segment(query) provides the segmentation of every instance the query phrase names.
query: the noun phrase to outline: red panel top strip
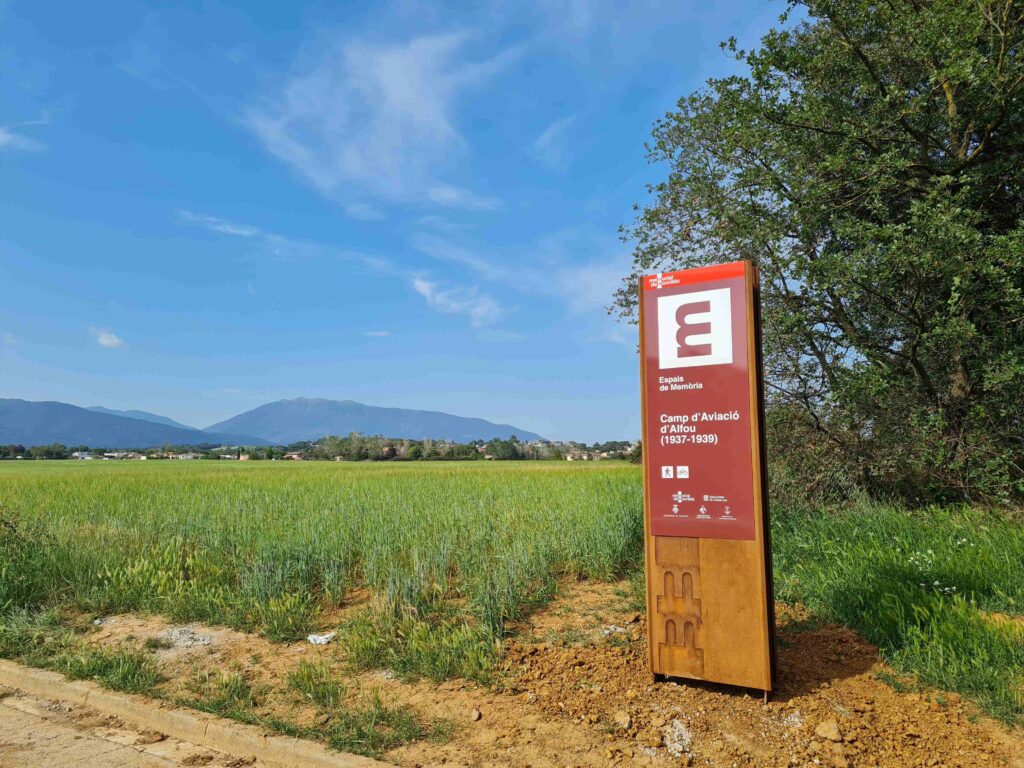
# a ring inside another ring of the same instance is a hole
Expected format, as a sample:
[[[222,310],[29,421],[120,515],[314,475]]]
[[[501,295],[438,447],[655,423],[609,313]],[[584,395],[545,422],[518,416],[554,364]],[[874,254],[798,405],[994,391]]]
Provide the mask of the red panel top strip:
[[[642,277],[643,290],[654,290],[666,287],[744,276],[745,261],[734,262],[681,271],[662,273]]]

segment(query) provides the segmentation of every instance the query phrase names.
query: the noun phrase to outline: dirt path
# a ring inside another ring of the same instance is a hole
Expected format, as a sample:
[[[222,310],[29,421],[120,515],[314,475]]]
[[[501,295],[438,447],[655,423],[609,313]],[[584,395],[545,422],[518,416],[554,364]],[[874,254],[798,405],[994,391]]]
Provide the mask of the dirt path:
[[[126,728],[115,718],[101,715],[87,708],[43,700],[0,688],[0,768],[59,768],[66,765],[81,768],[174,768],[188,766],[208,766],[212,768],[237,768],[256,764],[250,759],[240,759],[158,734]]]
[[[222,628],[176,626],[159,617],[111,616],[91,636],[92,641],[106,645],[174,637],[174,644],[155,653],[169,679],[162,693],[173,698],[199,670],[237,670],[262,691],[258,711],[304,723],[316,716],[283,683],[301,660],[329,662],[353,692],[377,690],[385,699],[429,718],[441,718],[453,724],[452,737],[445,742],[420,741],[387,751],[383,759],[407,768],[445,764],[452,768],[597,768],[601,766],[706,766],[710,768],[818,768],[977,768],[1024,768],[1024,731],[1009,729],[982,716],[974,705],[955,695],[932,690],[896,689],[887,683],[893,674],[879,659],[877,649],[850,630],[833,625],[808,629],[803,613],[779,604],[779,689],[766,704],[759,696],[715,685],[651,683],[646,661],[644,618],[630,606],[626,584],[567,584],[561,597],[517,627],[507,646],[503,683],[491,690],[462,680],[403,682],[384,672],[346,673],[344,649],[339,642],[324,647],[301,643],[282,645]]]

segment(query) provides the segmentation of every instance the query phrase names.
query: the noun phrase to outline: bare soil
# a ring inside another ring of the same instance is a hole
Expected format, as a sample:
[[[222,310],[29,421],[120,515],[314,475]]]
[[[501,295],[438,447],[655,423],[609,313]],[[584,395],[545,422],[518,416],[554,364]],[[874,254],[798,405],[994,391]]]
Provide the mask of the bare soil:
[[[565,584],[560,598],[516,627],[507,645],[502,681],[491,690],[466,681],[401,683],[386,672],[348,673],[341,645],[279,644],[231,630],[197,625],[175,626],[157,617],[126,615],[106,618],[89,637],[101,644],[140,643],[151,637],[169,638],[173,646],[155,651],[163,672],[172,679],[160,690],[163,697],[187,696],[190,681],[204,671],[240,670],[257,686],[259,711],[307,724],[317,716],[315,709],[286,687],[286,676],[303,660],[326,660],[336,668],[353,698],[375,689],[389,702],[411,707],[423,718],[444,718],[453,724],[452,738],[445,743],[419,742],[393,749],[384,758],[401,766],[546,766],[668,765],[789,767],[806,766],[905,768],[916,766],[1004,766],[1024,768],[1024,731],[1003,726],[980,715],[975,706],[954,694],[918,689],[900,692],[879,678],[895,675],[880,662],[877,649],[848,629],[833,625],[811,628],[802,609],[779,605],[779,687],[766,703],[760,693],[709,684],[674,682],[653,683],[647,668],[644,617],[630,608],[625,584]]]

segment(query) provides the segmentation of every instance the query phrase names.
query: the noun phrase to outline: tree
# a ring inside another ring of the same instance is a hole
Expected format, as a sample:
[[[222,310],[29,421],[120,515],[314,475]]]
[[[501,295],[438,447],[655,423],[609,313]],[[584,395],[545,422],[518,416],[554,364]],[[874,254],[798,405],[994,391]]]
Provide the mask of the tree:
[[[518,448],[518,442],[514,436],[507,440],[495,438],[487,442],[485,451],[495,459],[500,460],[513,460],[521,458]]]
[[[748,74],[711,80],[655,125],[648,159],[669,165],[668,178],[650,188],[653,199],[624,234],[635,241],[634,270],[616,296],[614,310],[633,318],[639,274],[748,258],[760,266],[771,440],[775,456],[796,457],[821,484],[808,490],[837,490],[840,485],[914,498],[1005,498],[1024,495],[1024,228],[1021,223],[1024,170],[1024,69],[1020,61],[1024,7],[1010,0],[805,0],[789,6],[806,11],[806,20],[769,32],[753,53],[724,47],[748,66]],[[811,466],[827,459],[841,473]]]
[[[454,444],[451,450],[451,458],[454,460],[476,460],[480,458],[480,453],[474,446],[465,444]]]
[[[49,445],[32,446],[29,450],[30,457],[34,459],[66,459],[70,455],[67,449],[63,444],[56,443]]]

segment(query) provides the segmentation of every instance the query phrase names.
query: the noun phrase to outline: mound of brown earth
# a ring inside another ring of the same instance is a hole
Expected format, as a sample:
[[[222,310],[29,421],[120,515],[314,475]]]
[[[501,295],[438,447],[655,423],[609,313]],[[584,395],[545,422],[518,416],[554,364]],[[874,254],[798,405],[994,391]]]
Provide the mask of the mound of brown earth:
[[[556,717],[569,718],[574,724],[606,727],[636,740],[637,744],[675,752],[685,764],[773,766],[831,765],[838,766],[967,766],[1024,764],[1021,760],[1024,743],[990,723],[972,723],[972,709],[956,697],[899,693],[875,677],[882,669],[874,648],[845,628],[829,626],[795,635],[780,653],[780,690],[766,703],[759,696],[709,684],[646,683],[646,650],[639,644],[628,647],[566,647],[516,644],[510,651],[510,668],[518,668],[513,685],[520,695]]]
[[[606,765],[811,766],[902,768],[914,766],[1006,766],[1024,768],[1024,735],[979,716],[974,706],[949,693],[901,693],[878,678],[887,672],[874,647],[844,627],[830,626],[802,631],[802,612],[780,605],[779,689],[766,703],[760,694],[707,684],[653,683],[647,670],[643,618],[630,608],[623,585],[570,584],[559,599],[521,624],[508,644],[502,682],[492,690],[463,681],[402,683],[386,673],[347,674],[346,683],[353,692],[377,690],[387,701],[412,708],[425,719],[446,718],[454,727],[447,743],[417,742],[389,751],[384,758],[404,766],[602,766]],[[262,692],[260,706],[267,712],[303,723],[315,715],[288,691],[284,680],[301,660],[324,659],[345,675],[344,648],[338,646],[282,645],[228,630],[191,625],[178,628],[159,619],[123,616],[104,622],[91,637],[109,645],[155,637],[171,638],[175,645],[156,651],[165,674],[173,676],[163,695],[183,690],[184,680],[202,670],[242,670]]]

